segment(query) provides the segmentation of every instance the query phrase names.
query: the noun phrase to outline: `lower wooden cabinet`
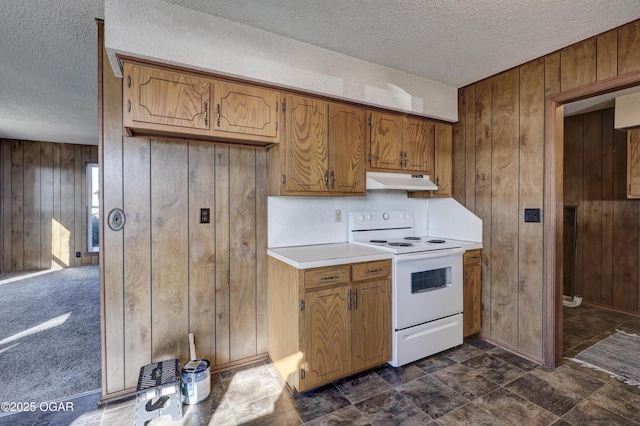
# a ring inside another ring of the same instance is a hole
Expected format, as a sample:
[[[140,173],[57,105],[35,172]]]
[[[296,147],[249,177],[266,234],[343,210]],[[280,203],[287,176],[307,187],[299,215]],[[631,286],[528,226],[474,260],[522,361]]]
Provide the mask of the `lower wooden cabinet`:
[[[391,260],[368,262],[300,270],[271,257],[269,261],[268,306],[269,354],[276,370],[290,387],[298,391],[304,391],[387,362],[391,356]]]
[[[352,328],[353,332],[352,341],[352,371],[359,371],[385,363],[391,358],[391,279],[383,279],[357,284],[352,287],[353,295]]]
[[[303,376],[301,381],[304,389],[312,388],[349,374],[352,369],[351,364],[351,347],[352,339],[351,312],[346,308],[350,294],[346,286],[323,290],[306,292],[304,296],[306,314],[304,315],[305,319],[304,335],[305,344]]]
[[[467,251],[464,255],[463,268],[464,279],[463,302],[463,333],[464,337],[477,333],[481,330],[481,249]]]
[[[632,129],[627,131],[627,199],[636,199],[640,198],[640,128]]]

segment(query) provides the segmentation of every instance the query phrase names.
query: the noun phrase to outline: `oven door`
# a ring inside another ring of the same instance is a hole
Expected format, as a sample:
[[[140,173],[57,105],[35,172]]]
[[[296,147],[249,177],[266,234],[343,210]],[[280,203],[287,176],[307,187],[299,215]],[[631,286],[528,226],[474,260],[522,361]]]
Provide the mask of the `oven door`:
[[[447,249],[427,252],[396,255],[394,259],[394,271],[393,294],[394,298],[393,311],[393,324],[395,331],[463,312],[463,249]]]

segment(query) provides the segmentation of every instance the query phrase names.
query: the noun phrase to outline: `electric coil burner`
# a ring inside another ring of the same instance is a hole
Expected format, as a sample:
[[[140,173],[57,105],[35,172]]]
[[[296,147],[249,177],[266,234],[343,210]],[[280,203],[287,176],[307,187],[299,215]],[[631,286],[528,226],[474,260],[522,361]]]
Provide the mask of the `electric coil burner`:
[[[462,258],[463,250],[460,242],[432,236],[414,235],[414,214],[410,211],[390,211],[386,212],[349,212],[349,242],[372,246],[393,252],[392,313],[392,359],[389,364],[397,367],[462,344],[462,312],[463,308],[462,291]]]

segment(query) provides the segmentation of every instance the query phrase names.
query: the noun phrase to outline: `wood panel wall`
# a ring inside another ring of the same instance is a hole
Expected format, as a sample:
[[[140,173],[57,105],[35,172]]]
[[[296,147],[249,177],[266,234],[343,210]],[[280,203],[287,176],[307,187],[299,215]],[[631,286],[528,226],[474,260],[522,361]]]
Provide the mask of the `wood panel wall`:
[[[454,154],[453,197],[483,219],[482,336],[542,362],[543,356],[543,223],[524,223],[524,208],[543,208],[544,122],[545,96],[640,70],[640,20],[626,25],[465,87],[459,90],[459,121],[454,127]],[[604,214],[597,202],[588,207],[593,214]],[[613,267],[608,259],[605,269],[590,271],[599,275]],[[596,164],[595,154],[585,160],[590,164]],[[616,232],[608,227],[604,232]]]
[[[122,132],[121,107],[122,80],[114,77],[105,54],[102,59],[101,88],[102,133],[100,142],[103,174],[103,212],[107,213],[115,207],[122,208],[127,216],[124,229],[116,232],[104,226],[102,274],[103,320],[103,401],[135,390],[140,366],[167,358],[179,358],[182,364],[189,359],[188,333],[194,333],[197,356],[207,358],[214,367],[267,356],[266,307],[266,261],[267,239],[266,150],[201,142],[125,137]],[[200,223],[200,208],[210,208],[210,223]]]
[[[87,254],[87,207],[86,162],[98,162],[98,150],[96,146],[13,140],[0,140],[0,180],[1,202],[0,225],[2,245],[0,267],[0,272],[24,271],[46,269],[57,266],[66,267],[98,263],[98,254]],[[80,252],[82,257],[76,257],[76,252]]]
[[[564,165],[564,195],[565,205],[577,205],[577,222],[575,276],[575,293],[587,302],[636,313],[640,312],[638,300],[640,282],[639,277],[639,263],[640,243],[638,232],[640,221],[640,200],[627,200],[626,195],[627,132],[614,130],[614,108],[566,117],[564,133],[565,152]],[[565,266],[570,267],[570,259],[566,259]]]

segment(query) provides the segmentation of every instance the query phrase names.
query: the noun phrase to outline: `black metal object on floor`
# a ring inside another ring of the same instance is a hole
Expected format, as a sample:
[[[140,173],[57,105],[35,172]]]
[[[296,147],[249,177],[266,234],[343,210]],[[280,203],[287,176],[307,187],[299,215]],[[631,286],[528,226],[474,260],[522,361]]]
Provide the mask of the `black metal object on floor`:
[[[181,386],[180,366],[178,359],[172,359],[149,364],[141,367],[136,394],[136,406],[134,424],[136,426],[144,426],[151,420],[158,417],[171,414],[173,420],[178,420],[182,418]]]

